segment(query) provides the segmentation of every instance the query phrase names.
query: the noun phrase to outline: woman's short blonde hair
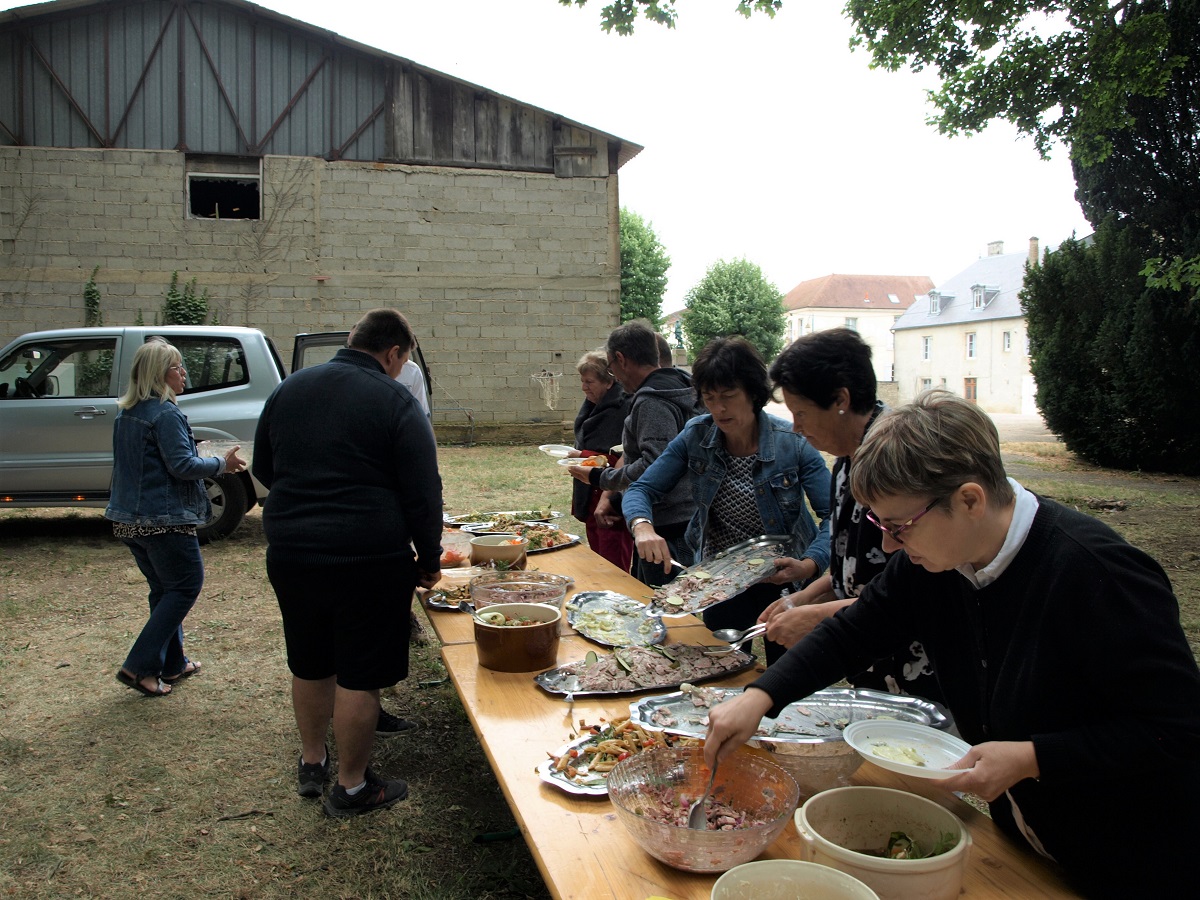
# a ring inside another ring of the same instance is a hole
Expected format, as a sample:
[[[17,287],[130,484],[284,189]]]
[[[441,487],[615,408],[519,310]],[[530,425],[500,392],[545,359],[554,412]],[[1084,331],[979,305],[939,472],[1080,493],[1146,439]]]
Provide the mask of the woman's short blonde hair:
[[[123,409],[128,409],[153,396],[158,396],[161,400],[175,402],[175,393],[166,383],[167,373],[170,367],[182,363],[182,357],[178,349],[163,339],[155,337],[148,340],[139,347],[135,353],[132,365],[129,385],[125,393],[118,402],[118,406]]]
[[[947,498],[964,483],[974,482],[983,487],[990,500],[1006,506],[1014,497],[1001,460],[998,433],[992,420],[976,405],[941,389],[922,392],[911,404],[890,411],[880,416],[854,455],[851,473],[851,490],[857,502],[868,505],[885,497],[912,495]]]
[[[606,354],[600,350],[591,350],[582,355],[576,365],[577,372],[581,375],[591,375],[601,382],[609,385],[615,380],[608,368],[608,360]]]

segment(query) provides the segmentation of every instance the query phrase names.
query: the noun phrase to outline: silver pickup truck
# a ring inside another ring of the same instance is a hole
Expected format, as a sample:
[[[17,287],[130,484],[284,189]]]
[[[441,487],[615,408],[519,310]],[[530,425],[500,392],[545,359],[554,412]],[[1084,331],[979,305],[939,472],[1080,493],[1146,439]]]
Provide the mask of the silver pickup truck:
[[[112,434],[118,399],[127,387],[134,352],[149,336],[162,335],[179,349],[187,367],[187,388],[178,400],[198,441],[235,441],[250,451],[256,425],[266,399],[285,376],[284,365],[270,339],[258,329],[214,326],[124,327],[114,326],[37,332],[24,335],[0,350],[0,507],[104,507],[108,501],[112,469]],[[266,496],[266,489],[247,472],[204,480],[213,508],[213,518],[198,530],[203,542],[230,535],[250,508]]]

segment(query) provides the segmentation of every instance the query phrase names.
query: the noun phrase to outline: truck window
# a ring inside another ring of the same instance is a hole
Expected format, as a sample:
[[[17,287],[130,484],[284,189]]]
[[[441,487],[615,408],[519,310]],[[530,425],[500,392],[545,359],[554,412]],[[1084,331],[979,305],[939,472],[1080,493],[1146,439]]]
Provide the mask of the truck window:
[[[114,364],[116,338],[80,339],[67,338],[56,341],[42,341],[21,345],[0,362],[0,399],[83,398],[116,397]]]
[[[249,383],[250,375],[247,369],[245,352],[240,342],[234,338],[221,337],[172,335],[171,342],[180,352],[187,370],[187,384],[184,394],[189,395],[200,392],[232,387]]]

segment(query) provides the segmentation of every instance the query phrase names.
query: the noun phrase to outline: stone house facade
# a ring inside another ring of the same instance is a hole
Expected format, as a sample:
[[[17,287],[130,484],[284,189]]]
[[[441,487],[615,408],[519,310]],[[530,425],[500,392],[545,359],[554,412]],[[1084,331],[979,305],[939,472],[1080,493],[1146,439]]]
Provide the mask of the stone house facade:
[[[1030,369],[1027,331],[1019,299],[1026,266],[1038,264],[1038,238],[1031,238],[1027,253],[1004,254],[1002,241],[990,243],[988,254],[915,302],[895,326],[896,368],[900,403],[910,402],[923,389],[942,387],[977,403],[989,413],[1036,414],[1036,387]]]
[[[801,282],[785,295],[783,302],[787,317],[785,339],[789,343],[804,334],[839,327],[847,327],[857,331],[871,349],[877,381],[884,383],[894,381],[895,352],[892,329],[901,316],[920,296],[934,287],[929,276],[870,275],[830,274],[822,277]]]

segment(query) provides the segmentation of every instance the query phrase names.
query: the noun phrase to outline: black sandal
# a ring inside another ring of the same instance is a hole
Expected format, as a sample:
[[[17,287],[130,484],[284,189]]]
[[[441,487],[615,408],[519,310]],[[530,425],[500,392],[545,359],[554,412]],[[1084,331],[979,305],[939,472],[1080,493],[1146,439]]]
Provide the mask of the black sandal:
[[[139,678],[130,674],[121,668],[116,674],[116,680],[124,685],[137,691],[147,697],[161,697],[169,695],[171,692],[169,688],[164,685],[161,679],[157,680],[157,690],[152,690],[144,686]]]
[[[202,668],[202,663],[188,659],[184,668],[178,675],[160,678],[164,683],[172,685],[181,680],[189,677],[200,672]]]

